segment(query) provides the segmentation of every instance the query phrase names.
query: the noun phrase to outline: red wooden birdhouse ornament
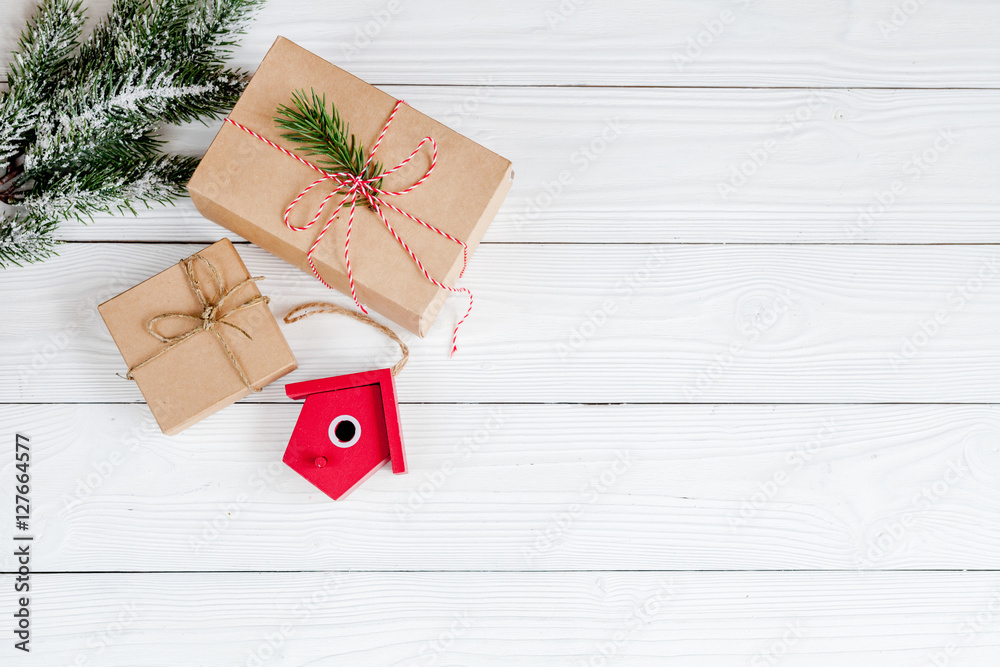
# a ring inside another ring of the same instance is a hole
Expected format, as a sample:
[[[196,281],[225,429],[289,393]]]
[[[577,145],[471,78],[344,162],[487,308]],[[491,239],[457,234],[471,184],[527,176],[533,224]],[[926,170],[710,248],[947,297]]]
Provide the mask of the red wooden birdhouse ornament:
[[[393,377],[407,361],[407,349],[395,333],[361,314],[346,310],[332,304],[309,304],[294,310],[284,318],[287,323],[320,312],[332,312],[346,314],[384,330],[399,343],[404,357],[395,367],[291,384],[286,386],[286,394],[293,400],[306,399],[283,457],[285,463],[334,500],[343,498],[384,465],[391,462],[393,474],[405,474],[407,470]],[[317,305],[325,308],[303,313],[298,312]]]

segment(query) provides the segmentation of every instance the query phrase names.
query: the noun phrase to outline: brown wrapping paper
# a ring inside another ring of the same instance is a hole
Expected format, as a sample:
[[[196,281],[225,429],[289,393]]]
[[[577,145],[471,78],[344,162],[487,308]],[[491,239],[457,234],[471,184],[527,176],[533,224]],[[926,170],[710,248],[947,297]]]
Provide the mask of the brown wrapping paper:
[[[290,230],[282,220],[287,205],[318,177],[314,171],[229,123],[224,124],[187,187],[196,206],[207,217],[310,274],[306,256],[327,217],[305,231]],[[509,161],[404,104],[399,111],[374,158],[387,168],[407,157],[425,135],[433,137],[439,148],[439,160],[431,177],[412,193],[387,199],[396,206],[466,242],[472,254],[510,188],[513,172]],[[289,150],[296,148],[273,123],[279,104],[291,105],[292,92],[299,89],[325,94],[350,124],[350,130],[369,151],[397,100],[281,37],[275,42],[229,117]],[[418,335],[424,336],[450,293],[431,284],[393,238],[375,212],[359,204],[351,238],[351,263],[360,302]],[[448,286],[454,285],[462,268],[462,247],[389,210],[389,220],[435,278]],[[349,295],[344,252],[347,212],[343,210],[314,253],[317,269],[329,285]],[[384,179],[384,190],[401,190],[413,184],[430,164],[430,150],[424,149],[408,166]],[[293,211],[291,223],[300,226],[311,220],[319,204],[334,186],[325,184],[316,187]],[[334,210],[337,198],[327,204],[327,216]],[[316,157],[299,151],[300,156],[315,163]]]
[[[141,367],[134,368],[168,346],[149,333],[147,325],[153,317],[168,313],[182,313],[200,317],[203,309],[181,265],[177,264],[102,304],[98,308],[128,368],[134,369],[133,376],[163,433],[173,435],[250,393],[216,335],[210,331],[203,331],[188,338]],[[259,303],[224,318],[252,335],[252,341],[230,326],[216,325],[252,385],[259,389],[297,368],[295,359],[267,304]],[[230,240],[222,240],[199,252],[220,274],[227,290],[250,276]],[[165,336],[179,335],[200,327],[200,323],[190,319],[174,318],[159,323],[158,331]],[[195,261],[195,273],[207,299],[217,300],[218,291],[210,270],[204,263]],[[242,287],[224,302],[224,311],[261,294],[253,282]]]

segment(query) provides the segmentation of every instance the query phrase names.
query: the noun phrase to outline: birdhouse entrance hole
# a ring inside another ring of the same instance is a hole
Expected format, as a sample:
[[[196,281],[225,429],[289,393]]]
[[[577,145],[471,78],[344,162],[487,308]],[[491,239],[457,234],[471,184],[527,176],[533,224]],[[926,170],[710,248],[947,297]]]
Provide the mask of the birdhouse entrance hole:
[[[332,443],[341,448],[348,448],[357,443],[360,438],[361,432],[360,424],[357,419],[349,415],[341,415],[331,421],[329,429],[329,437]]]

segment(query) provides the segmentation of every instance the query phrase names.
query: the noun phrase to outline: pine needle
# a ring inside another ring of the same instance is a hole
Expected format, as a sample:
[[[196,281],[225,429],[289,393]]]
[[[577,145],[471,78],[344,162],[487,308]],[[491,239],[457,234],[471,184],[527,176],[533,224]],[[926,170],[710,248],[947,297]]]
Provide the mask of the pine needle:
[[[85,42],[80,39],[85,16],[80,0],[43,0],[23,32],[11,62],[6,91],[0,94],[0,201],[15,207],[0,217],[0,267],[39,261],[53,254],[57,225],[68,218],[89,222],[96,213],[134,212],[137,207],[172,202],[183,193],[198,159],[165,154],[157,132],[164,123],[181,123],[221,117],[237,100],[249,78],[245,72],[225,68],[230,50],[263,0],[114,0],[110,11]]]
[[[340,115],[335,105],[327,103],[325,94],[319,95],[313,90],[308,98],[304,90],[298,90],[291,95],[294,108],[281,104],[278,109],[279,116],[274,119],[278,127],[288,131],[281,136],[301,146],[308,154],[322,156],[316,163],[328,171],[337,172],[347,172],[361,178],[374,178],[382,172],[382,166],[374,160],[365,168],[368,154],[363,145],[351,134],[349,125]],[[381,178],[374,185],[381,188]]]

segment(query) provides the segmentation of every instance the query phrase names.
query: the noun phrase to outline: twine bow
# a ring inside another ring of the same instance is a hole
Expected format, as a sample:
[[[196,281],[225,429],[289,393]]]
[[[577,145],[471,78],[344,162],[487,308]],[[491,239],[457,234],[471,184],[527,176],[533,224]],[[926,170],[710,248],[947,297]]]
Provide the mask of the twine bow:
[[[301,231],[310,228],[319,220],[328,202],[339,194],[343,196],[319,233],[307,254],[308,263],[315,276],[327,287],[333,289],[320,275],[314,264],[313,254],[340,211],[348,204],[349,209],[344,248],[345,263],[353,301],[363,313],[369,313],[357,298],[350,257],[351,232],[359,199],[378,214],[382,222],[394,238],[407,253],[427,280],[439,288],[468,295],[468,309],[453,329],[451,355],[457,350],[457,335],[459,329],[471,312],[473,304],[473,294],[466,288],[445,285],[432,276],[417,255],[395,230],[387,217],[385,209],[389,209],[463,247],[463,264],[459,279],[465,273],[468,257],[467,243],[428,223],[385,200],[384,198],[401,196],[413,191],[428,179],[436,166],[439,151],[433,137],[424,137],[410,155],[395,166],[378,174],[368,177],[364,176],[403,101],[398,99],[370,152],[361,175],[345,172],[330,173],[228,117],[224,120],[321,174],[320,178],[305,187],[286,209],[283,217],[284,223],[290,230]],[[425,144],[432,146],[432,158],[429,168],[416,182],[403,190],[389,191],[378,187],[377,183],[383,178],[401,169],[417,155]],[[311,221],[301,226],[292,225],[289,218],[293,209],[312,189],[325,182],[331,182],[335,188],[322,201]]]
[[[130,380],[134,380],[133,373],[190,338],[202,332],[211,332],[218,338],[230,362],[247,388],[254,392],[262,391],[253,386],[241,364],[232,351],[221,331],[219,325],[229,326],[252,341],[252,336],[244,329],[226,319],[235,313],[269,301],[268,297],[259,294],[225,311],[223,306],[227,299],[246,285],[263,279],[263,276],[247,278],[228,290],[225,289],[223,278],[209,261],[199,254],[180,261],[190,286],[200,303],[203,312],[197,315],[185,313],[166,313],[154,316],[147,324],[147,331],[153,336],[166,345],[155,354],[130,368],[125,377]],[[187,332],[171,336],[165,336],[158,331],[157,324],[167,319],[186,319],[195,321],[198,325]],[[199,260],[207,266],[215,280],[217,289],[215,300],[210,299],[206,296],[196,275],[194,260]]]

